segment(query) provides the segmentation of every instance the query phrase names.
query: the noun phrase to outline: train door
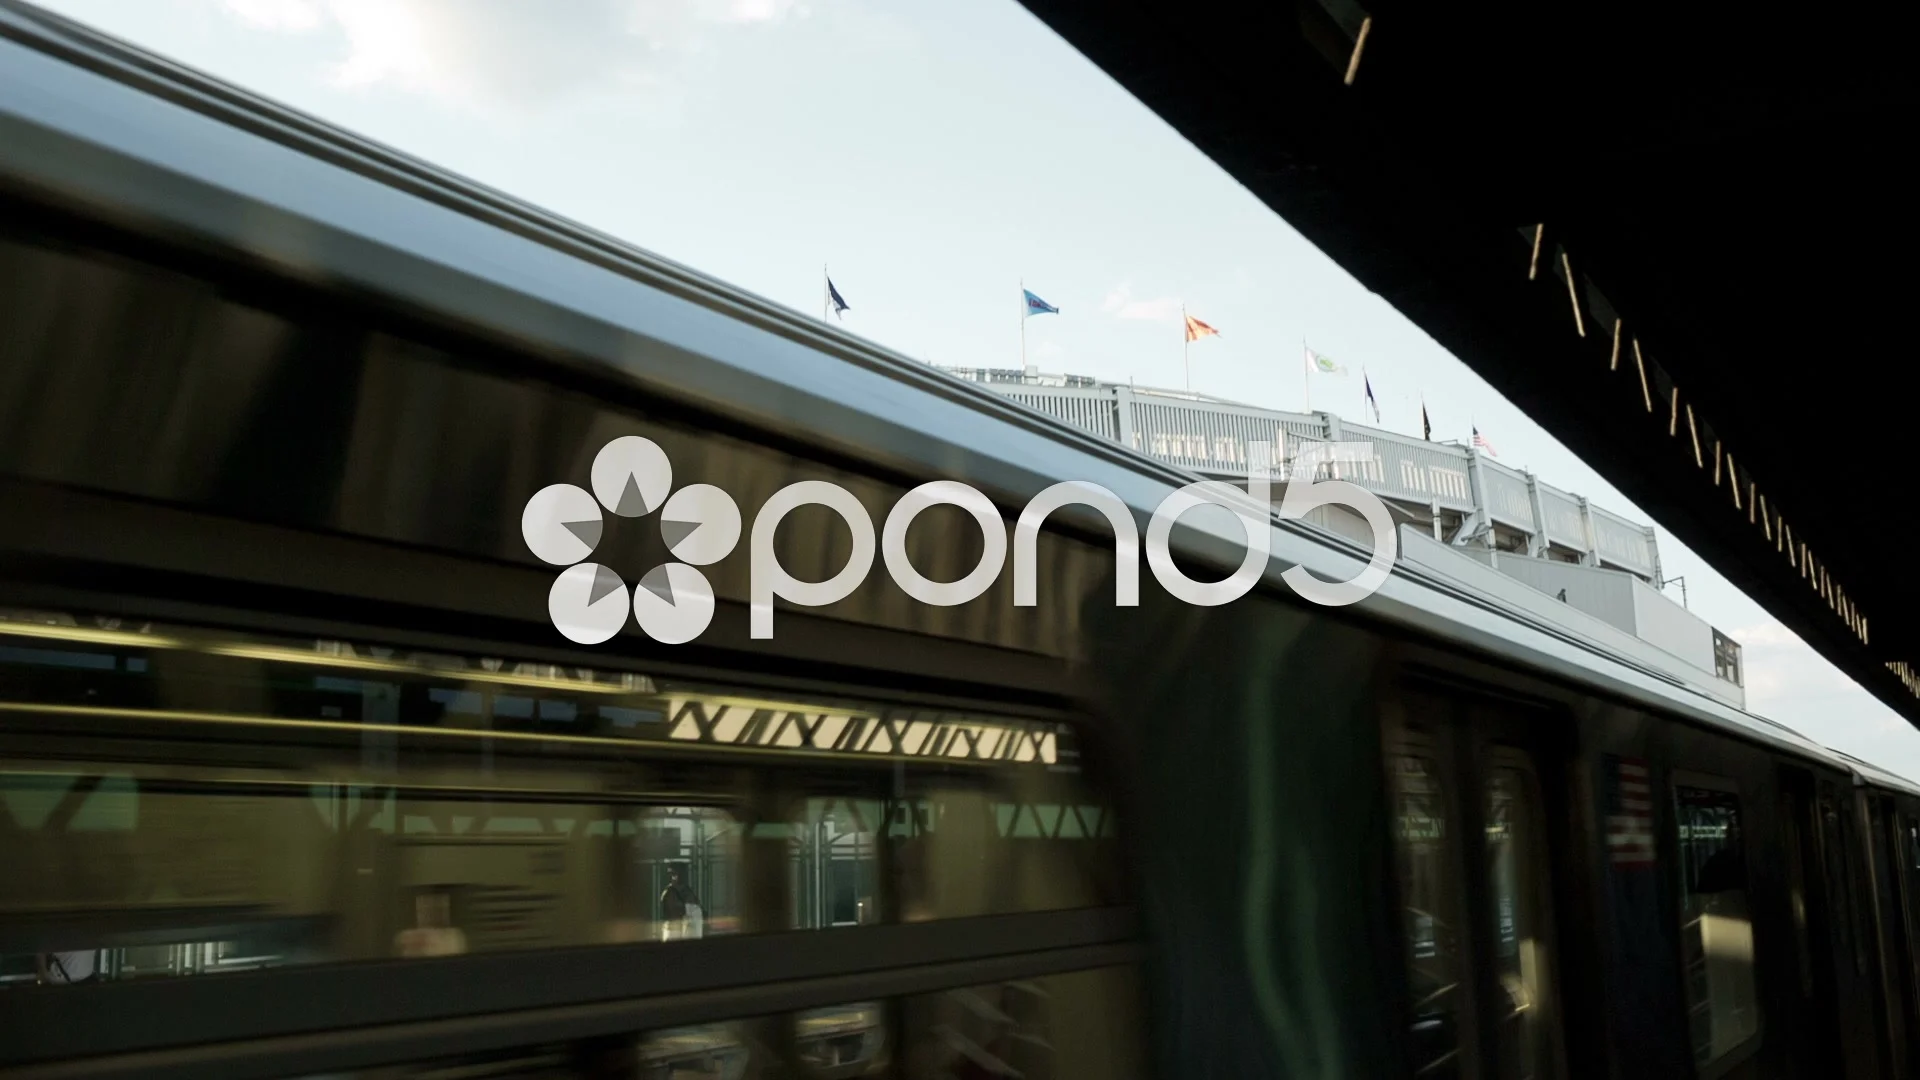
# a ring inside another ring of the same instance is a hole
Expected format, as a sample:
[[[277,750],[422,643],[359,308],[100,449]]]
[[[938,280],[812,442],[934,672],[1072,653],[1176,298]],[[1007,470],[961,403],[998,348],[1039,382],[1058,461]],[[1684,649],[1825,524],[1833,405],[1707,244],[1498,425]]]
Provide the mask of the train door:
[[[1912,1056],[1910,1033],[1914,1004],[1911,952],[1899,883],[1901,857],[1896,817],[1890,798],[1879,794],[1868,794],[1867,805],[1871,845],[1871,869],[1878,929],[1879,969],[1883,989],[1886,1032],[1885,1044],[1893,1076],[1907,1077]]]
[[[1834,923],[1836,898],[1828,891],[1821,817],[1815,797],[1813,775],[1799,768],[1782,771],[1783,821],[1791,907],[1794,922],[1802,1023],[1797,1025],[1802,1073],[1815,1076],[1821,1070],[1846,1076],[1842,1063],[1836,995],[1835,944],[1840,937]]]
[[[1909,1061],[1920,1063],[1920,949],[1914,944],[1920,937],[1920,875],[1920,820],[1909,809],[1896,806],[1893,818],[1891,858],[1899,888],[1903,932],[1908,946],[1902,971],[1909,989],[1909,1029]]]
[[[1389,720],[1388,752],[1395,811],[1400,880],[1406,915],[1412,1033],[1410,1066],[1423,1077],[1485,1077],[1500,1080],[1555,1080],[1565,1074],[1558,992],[1553,873],[1537,722],[1509,707],[1420,690],[1403,696]]]
[[[1886,1076],[1880,1021],[1875,1018],[1880,993],[1874,984],[1869,944],[1874,933],[1863,895],[1867,875],[1859,867],[1858,826],[1851,786],[1822,776],[1815,785],[1817,837],[1829,906],[1837,1024],[1845,1075],[1852,1077]]]

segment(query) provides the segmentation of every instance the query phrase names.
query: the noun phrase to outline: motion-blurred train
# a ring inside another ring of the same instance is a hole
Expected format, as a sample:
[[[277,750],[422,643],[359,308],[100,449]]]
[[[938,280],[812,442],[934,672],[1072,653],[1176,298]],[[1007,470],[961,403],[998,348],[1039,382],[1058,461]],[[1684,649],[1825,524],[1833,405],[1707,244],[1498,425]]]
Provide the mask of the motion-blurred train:
[[[1020,1077],[1043,1080],[1173,1077],[1907,1077],[1916,1071],[1915,885],[1920,883],[1920,791],[1404,559],[1366,602],[1338,609],[1304,604],[1280,572],[1353,579],[1368,549],[1275,514],[1263,580],[1235,603],[1199,608],[1146,583],[1137,606],[1117,606],[1114,530],[1087,507],[1061,508],[1039,534],[1036,605],[1015,606],[1010,574],[961,606],[919,604],[879,572],[823,608],[779,604],[773,638],[752,636],[744,551],[705,567],[717,611],[696,641],[663,646],[633,626],[597,647],[573,645],[549,619],[557,572],[530,553],[521,516],[534,492],[588,476],[610,440],[639,434],[667,452],[675,485],[714,484],[750,511],[796,481],[836,482],[878,518],[920,483],[964,480],[1013,518],[1037,491],[1070,479],[1112,490],[1140,520],[1194,477],[584,228],[11,1],[0,6],[0,904],[0,1077]],[[783,566],[802,581],[832,578],[852,557],[853,532],[832,510],[804,505],[771,538]],[[987,551],[980,525],[953,505],[916,518],[904,550],[928,579],[960,579]],[[625,589],[673,557],[655,518],[613,516],[590,547]],[[1224,576],[1245,547],[1236,524],[1195,513],[1173,532],[1175,560],[1194,578]]]

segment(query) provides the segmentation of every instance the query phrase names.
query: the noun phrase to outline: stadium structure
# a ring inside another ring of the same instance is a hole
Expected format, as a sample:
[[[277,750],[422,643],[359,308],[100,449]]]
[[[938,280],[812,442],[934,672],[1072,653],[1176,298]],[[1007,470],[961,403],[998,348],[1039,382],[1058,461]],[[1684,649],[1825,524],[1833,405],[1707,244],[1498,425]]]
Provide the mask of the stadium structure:
[[[1695,690],[1745,708],[1740,645],[1666,595],[1655,530],[1457,442],[1436,442],[1346,421],[1332,412],[1295,413],[1272,410],[1197,393],[1104,382],[1090,377],[1016,369],[945,367],[945,371],[1073,426],[1207,478],[1245,486],[1250,443],[1268,442],[1283,477],[1288,466],[1309,461],[1316,477],[1352,481],[1382,499],[1400,529],[1400,558],[1448,575],[1470,593],[1601,646]],[[1360,515],[1327,505],[1306,514],[1305,522],[1364,543],[1372,542]],[[1273,487],[1276,502],[1285,492],[1283,479]],[[1330,448],[1346,444],[1337,461]]]

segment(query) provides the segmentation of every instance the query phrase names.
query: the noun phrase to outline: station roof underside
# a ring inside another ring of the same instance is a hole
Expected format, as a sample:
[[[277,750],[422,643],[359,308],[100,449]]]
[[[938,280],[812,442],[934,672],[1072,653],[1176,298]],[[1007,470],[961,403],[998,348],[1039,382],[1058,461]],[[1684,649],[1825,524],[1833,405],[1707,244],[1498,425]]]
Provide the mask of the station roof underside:
[[[1913,6],[1840,11],[1791,6],[1730,12],[1633,0],[1536,5],[1390,0],[1290,0],[1265,5],[1233,0],[1023,0],[1024,5],[1358,278],[1435,338],[1796,633],[1919,726],[1920,589],[1909,570],[1915,482],[1897,433],[1920,416],[1920,374],[1905,336],[1915,223],[1909,162],[1920,70],[1901,54],[1920,16]]]

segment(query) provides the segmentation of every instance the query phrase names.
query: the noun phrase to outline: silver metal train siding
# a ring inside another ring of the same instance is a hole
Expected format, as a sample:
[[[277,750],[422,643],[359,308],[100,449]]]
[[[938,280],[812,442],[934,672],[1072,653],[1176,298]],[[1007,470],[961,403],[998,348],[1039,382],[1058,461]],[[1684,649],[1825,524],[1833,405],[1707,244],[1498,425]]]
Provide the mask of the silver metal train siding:
[[[1276,521],[1266,585],[1224,609],[1182,608],[1148,587],[1138,610],[1113,609],[1111,540],[1098,519],[1060,512],[1043,538],[1040,607],[1013,609],[1007,583],[956,609],[912,605],[880,575],[837,606],[780,612],[774,641],[747,637],[740,556],[711,568],[722,611],[705,639],[669,650],[630,634],[594,651],[563,647],[544,618],[550,574],[520,547],[518,509],[539,486],[583,477],[594,450],[616,434],[643,433],[669,449],[678,482],[716,482],[748,507],[795,479],[835,479],[879,513],[915,483],[960,478],[1012,510],[1060,478],[1102,483],[1142,515],[1189,478],[662,260],[11,3],[0,9],[0,546],[0,771],[6,775],[0,901],[0,1074],[55,1076],[546,1075],[671,1076],[1906,1076],[1916,1062],[1912,903],[1920,790],[1405,566],[1368,602],[1338,613],[1299,605],[1278,577],[1292,565],[1347,579],[1366,553]],[[980,554],[972,524],[930,512],[908,543],[924,574],[957,578]],[[845,561],[844,536],[823,516],[780,538],[784,565],[818,579]],[[1196,519],[1176,540],[1194,566],[1235,566],[1240,538]],[[627,529],[595,556],[630,575],[664,558],[659,540]]]

